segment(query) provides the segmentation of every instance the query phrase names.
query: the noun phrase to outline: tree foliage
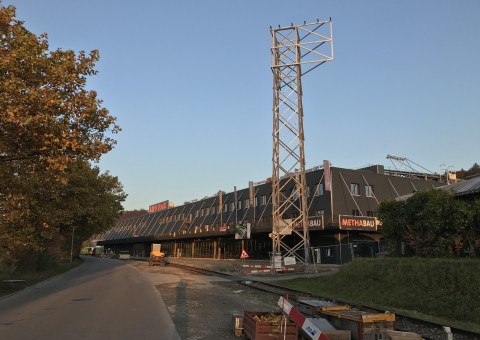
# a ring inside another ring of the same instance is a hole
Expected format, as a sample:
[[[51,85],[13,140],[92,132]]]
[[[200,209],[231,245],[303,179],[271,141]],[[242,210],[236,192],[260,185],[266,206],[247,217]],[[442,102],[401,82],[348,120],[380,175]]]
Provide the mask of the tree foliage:
[[[479,236],[478,231],[474,229],[475,212],[471,204],[457,199],[449,192],[442,190],[429,190],[417,193],[405,201],[392,201],[382,202],[379,207],[378,214],[382,224],[382,234],[391,252],[395,255],[407,254],[431,257],[444,257],[458,255],[468,252],[473,254],[474,240]]]
[[[83,51],[61,50],[50,51],[46,33],[38,36],[27,30],[22,21],[15,19],[15,7],[0,7],[0,232],[0,265],[14,269],[22,266],[44,264],[69,256],[72,237],[75,229],[74,245],[78,251],[82,240],[111,226],[115,221],[122,209],[121,203],[126,197],[117,178],[103,172],[89,162],[97,161],[114,146],[115,141],[112,136],[120,131],[115,118],[104,108],[95,91],[86,89],[87,78],[96,74],[95,63],[99,58],[98,50],[87,54]]]
[[[474,163],[472,167],[467,170],[462,169],[456,172],[457,178],[460,179],[464,179],[470,176],[480,174],[480,166],[478,163]]]
[[[116,141],[108,135],[118,132],[119,128],[115,123],[115,118],[109,114],[108,110],[102,107],[95,91],[89,91],[85,89],[87,77],[96,74],[94,66],[99,57],[98,51],[94,50],[87,55],[83,50],[77,53],[71,50],[64,51],[60,49],[50,52],[46,34],[37,36],[26,29],[21,21],[15,19],[15,7],[0,7],[0,161],[27,160],[36,160],[27,164],[32,171],[44,167],[61,171],[78,158],[98,160],[103,153],[109,152]]]
[[[18,177],[15,184],[16,189],[14,194],[8,196],[3,208],[3,222],[1,226],[0,242],[2,249],[0,261],[11,267],[41,266],[55,261],[64,260],[69,257],[72,238],[74,242],[75,253],[79,252],[81,242],[94,234],[110,228],[115,222],[122,209],[121,203],[125,198],[122,187],[117,178],[106,173],[102,174],[97,167],[92,167],[88,162],[79,162],[68,167],[64,172],[66,183],[60,182],[46,170],[29,177]]]

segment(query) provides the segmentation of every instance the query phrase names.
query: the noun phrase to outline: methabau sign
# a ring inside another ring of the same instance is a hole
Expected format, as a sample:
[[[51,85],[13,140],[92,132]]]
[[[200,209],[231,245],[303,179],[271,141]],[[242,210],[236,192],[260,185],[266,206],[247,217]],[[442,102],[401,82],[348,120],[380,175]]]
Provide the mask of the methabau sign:
[[[346,215],[339,215],[339,228],[343,230],[377,230],[377,221],[375,217],[352,216]]]

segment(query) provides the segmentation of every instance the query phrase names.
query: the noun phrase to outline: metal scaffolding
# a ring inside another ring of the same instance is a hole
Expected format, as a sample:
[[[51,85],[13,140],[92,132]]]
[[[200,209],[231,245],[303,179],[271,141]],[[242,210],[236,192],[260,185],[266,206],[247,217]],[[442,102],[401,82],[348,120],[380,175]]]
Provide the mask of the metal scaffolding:
[[[305,174],[304,136],[303,123],[302,90],[301,77],[324,63],[333,59],[332,24],[331,18],[327,21],[320,21],[285,27],[271,28],[272,45],[271,50],[271,66],[274,77],[273,110],[272,205],[272,225],[273,255],[294,256],[305,264],[309,264],[309,239],[307,198]],[[296,242],[297,237],[288,240],[283,237],[295,233],[300,241]],[[293,218],[286,218],[287,214]]]

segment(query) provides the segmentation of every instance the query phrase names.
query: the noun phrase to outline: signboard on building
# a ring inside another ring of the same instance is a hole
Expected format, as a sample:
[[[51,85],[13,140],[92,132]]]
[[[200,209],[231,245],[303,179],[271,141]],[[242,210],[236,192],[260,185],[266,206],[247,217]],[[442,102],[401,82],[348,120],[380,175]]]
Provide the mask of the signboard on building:
[[[151,213],[168,209],[174,207],[174,203],[167,200],[162,202],[154,204],[149,206],[149,213]]]
[[[284,260],[284,265],[287,266],[295,265],[296,264],[296,260],[294,256],[285,256],[283,260]]]
[[[352,216],[346,215],[339,215],[339,228],[343,230],[377,230],[377,221],[375,217]]]
[[[323,163],[324,175],[325,191],[332,191],[332,182],[330,165],[330,161],[326,160],[324,160]]]
[[[219,214],[221,214],[223,211],[223,193],[224,192],[220,191],[218,193],[218,200],[219,204],[218,209]]]
[[[324,227],[324,217],[322,214],[321,216],[309,217],[308,220],[308,224],[309,228],[316,229],[323,229]]]
[[[308,225],[309,229],[324,229],[324,216],[322,215],[320,216],[312,216],[308,217]],[[299,222],[294,223],[294,228],[300,228],[303,226],[302,225],[301,221],[297,221]],[[291,223],[291,220],[289,219],[285,220],[290,223]]]
[[[251,230],[250,226],[252,225],[249,223],[248,223],[244,225],[241,224],[236,226],[235,229],[235,239],[250,239]]]
[[[254,205],[254,185],[253,181],[250,181],[249,184],[249,198],[250,206],[253,207]]]
[[[273,267],[276,268],[282,268],[282,256],[280,255],[274,255],[273,258]]]

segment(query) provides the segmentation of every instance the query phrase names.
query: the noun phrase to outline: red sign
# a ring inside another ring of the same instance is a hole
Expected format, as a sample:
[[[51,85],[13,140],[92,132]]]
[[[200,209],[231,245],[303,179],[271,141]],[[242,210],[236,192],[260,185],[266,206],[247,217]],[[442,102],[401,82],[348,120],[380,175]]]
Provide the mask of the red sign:
[[[240,257],[241,259],[248,258],[249,258],[249,256],[247,252],[243,249],[242,248],[242,252]]]
[[[165,201],[149,206],[149,212],[151,213],[153,212],[165,210],[169,208],[170,207],[168,199],[167,201]]]
[[[226,232],[227,231],[227,227],[226,226],[222,226],[219,228],[220,232]]]
[[[376,218],[372,217],[353,216],[339,215],[339,225],[340,229],[349,230],[376,230],[377,228]]]

